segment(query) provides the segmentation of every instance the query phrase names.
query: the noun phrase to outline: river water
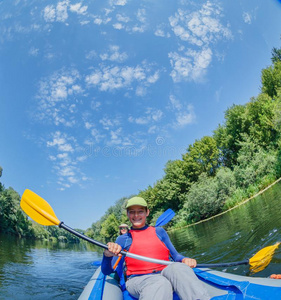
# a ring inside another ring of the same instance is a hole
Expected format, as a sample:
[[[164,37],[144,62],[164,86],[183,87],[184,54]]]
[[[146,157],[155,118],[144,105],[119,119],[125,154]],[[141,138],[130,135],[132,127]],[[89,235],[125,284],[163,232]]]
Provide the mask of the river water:
[[[0,235],[0,299],[36,299],[40,300],[49,299],[77,299],[96,268],[93,263],[101,258],[101,250],[91,245],[84,243],[76,245],[60,244],[52,245],[41,242],[28,241]],[[243,260],[249,258],[262,248],[266,246],[272,245],[281,240],[281,216],[280,212],[281,196],[281,182],[258,197],[221,216],[200,224],[171,232],[169,234],[178,251],[187,256],[196,258],[198,263],[227,262]],[[248,266],[229,267],[220,270],[244,275],[268,277],[271,273],[281,273],[281,247],[276,252],[269,266],[264,270],[256,274],[250,274]]]

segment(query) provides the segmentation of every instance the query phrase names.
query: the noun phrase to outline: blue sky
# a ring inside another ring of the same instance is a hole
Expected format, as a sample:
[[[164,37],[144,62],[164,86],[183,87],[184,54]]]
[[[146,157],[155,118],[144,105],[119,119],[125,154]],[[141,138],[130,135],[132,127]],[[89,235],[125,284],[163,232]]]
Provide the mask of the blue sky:
[[[271,65],[271,51],[273,47],[280,47],[281,21],[281,4],[278,0],[196,1],[107,0],[83,1],[64,0],[58,1],[26,0],[0,1],[0,58],[0,112],[1,128],[0,166],[4,169],[1,181],[7,189],[10,185],[21,194],[28,188],[39,194],[49,202],[60,220],[72,227],[86,229],[120,198],[132,195],[161,179],[165,165],[168,160],[180,159],[186,148],[196,140],[211,134],[223,120],[225,110],[234,104],[243,104],[259,94],[261,69]]]

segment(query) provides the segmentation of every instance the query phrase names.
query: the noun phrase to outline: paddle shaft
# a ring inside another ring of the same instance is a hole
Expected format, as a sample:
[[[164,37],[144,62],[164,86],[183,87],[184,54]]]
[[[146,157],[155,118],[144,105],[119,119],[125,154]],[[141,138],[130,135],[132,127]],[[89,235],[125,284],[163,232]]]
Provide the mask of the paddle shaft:
[[[80,238],[85,240],[95,245],[105,249],[108,249],[108,247],[107,245],[92,239],[87,236],[82,234],[61,222],[58,226],[79,237]],[[120,253],[123,255],[126,255],[126,252],[122,250]]]
[[[201,268],[205,268],[222,267],[228,267],[242,265],[247,265],[249,264],[249,260],[245,260],[241,261],[225,263],[221,263],[205,264],[197,264],[197,266],[195,267]]]
[[[105,249],[109,249],[107,245],[92,239],[80,233],[68,226],[61,222],[59,225],[59,227],[64,229],[77,236],[80,238],[85,240],[95,245]],[[136,259],[153,263],[157,264],[168,265],[174,262],[170,261],[167,261],[151,258],[146,257],[135,254],[121,250],[120,253],[124,256],[128,256],[128,257]],[[247,264],[250,262],[247,260],[243,261],[237,262],[224,263],[210,264],[198,264],[197,267],[205,268],[218,267],[223,267],[239,265],[243,264]]]

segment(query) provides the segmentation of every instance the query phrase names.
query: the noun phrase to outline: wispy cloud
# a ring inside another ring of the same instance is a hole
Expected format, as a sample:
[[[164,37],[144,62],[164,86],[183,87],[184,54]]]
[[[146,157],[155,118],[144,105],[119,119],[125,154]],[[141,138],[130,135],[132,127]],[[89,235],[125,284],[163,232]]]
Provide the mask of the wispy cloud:
[[[44,18],[46,22],[64,22],[68,19],[69,15],[68,12],[76,13],[79,15],[85,15],[87,11],[88,7],[89,6],[82,5],[82,1],[75,4],[71,4],[70,5],[69,0],[65,0],[57,2],[57,5],[48,5],[44,8],[43,13]]]
[[[124,62],[128,57],[127,53],[125,52],[120,53],[119,50],[120,47],[116,45],[113,45],[109,46],[109,51],[106,52],[100,55],[101,60],[104,61],[108,60],[111,61],[120,62]]]
[[[170,75],[174,82],[179,82],[183,80],[190,80],[199,81],[203,78],[206,73],[207,69],[210,64],[212,60],[212,51],[209,47],[198,51],[189,49],[185,51],[179,52],[181,53],[175,52],[170,52],[168,56],[169,56],[171,65],[173,69]]]
[[[100,68],[95,68],[91,74],[86,76],[85,80],[88,85],[98,87],[102,91],[111,91],[120,89],[125,88],[132,87],[134,83],[143,85],[148,86],[156,82],[159,78],[159,70],[154,70],[145,62],[140,65],[134,67],[128,66],[118,67],[120,66],[107,66],[101,65]]]
[[[44,8],[44,18],[46,22],[56,22],[54,21],[61,22],[65,22],[67,19],[68,18],[68,14],[67,9],[68,9],[69,1],[66,0],[58,2],[56,6],[52,5],[49,5]]]
[[[159,122],[162,118],[163,117],[163,113],[160,109],[148,108],[147,108],[144,115],[140,117],[136,117],[130,116],[128,119],[129,122],[134,123],[140,125],[145,125],[150,124],[150,125],[155,122]]]
[[[88,6],[84,5],[83,7],[82,3],[77,3],[73,5],[70,5],[70,11],[75,12],[78,14],[84,15],[84,13],[85,15],[88,8]]]
[[[127,0],[110,0],[110,4],[112,5],[121,6],[125,6],[127,4]]]
[[[174,113],[175,115],[175,120],[173,123],[173,127],[177,128],[185,126],[194,123],[196,119],[196,115],[195,114],[193,105],[189,104],[184,104],[177,99],[174,95],[170,95],[169,100],[170,100],[169,107]]]
[[[60,187],[59,190],[65,190],[63,189],[68,188],[73,184],[80,184],[83,179],[81,180],[82,177],[86,178],[80,169],[77,163],[85,160],[87,156],[79,154],[79,149],[78,144],[75,138],[59,131],[50,134],[50,139],[46,141],[46,145],[50,150],[49,158],[52,162],[53,166],[53,170],[57,175],[58,179],[57,182]]]
[[[207,1],[198,11],[190,12],[179,9],[173,17],[172,15],[169,19],[171,27],[175,35],[179,37],[181,40],[197,46],[204,46],[216,41],[222,37],[227,38],[231,38],[231,33],[229,29],[221,24],[220,20],[221,12],[221,8],[217,5]]]
[[[29,53],[29,55],[33,56],[37,56],[39,53],[39,49],[34,47],[31,47],[28,53]]]
[[[245,23],[250,24],[252,23],[252,18],[251,14],[247,12],[243,12],[243,19]]]
[[[179,38],[181,46],[178,51],[173,51],[168,54],[172,68],[171,76],[175,82],[186,80],[200,81],[204,76],[208,67],[212,60],[213,52],[210,46],[222,38],[229,39],[233,37],[228,27],[222,25],[220,20],[221,14],[221,8],[217,5],[207,1],[200,9],[191,13],[182,9],[178,9],[176,13],[169,18],[171,28],[175,36]]]
[[[77,102],[74,96],[83,94],[83,90],[79,82],[80,76],[78,70],[71,70],[69,71],[62,71],[56,72],[48,78],[41,80],[38,94],[36,98],[38,99],[38,104],[37,109],[34,113],[35,118],[49,122],[53,123],[56,125],[62,124],[69,127],[73,126],[75,123],[75,119],[73,115],[76,111]]]

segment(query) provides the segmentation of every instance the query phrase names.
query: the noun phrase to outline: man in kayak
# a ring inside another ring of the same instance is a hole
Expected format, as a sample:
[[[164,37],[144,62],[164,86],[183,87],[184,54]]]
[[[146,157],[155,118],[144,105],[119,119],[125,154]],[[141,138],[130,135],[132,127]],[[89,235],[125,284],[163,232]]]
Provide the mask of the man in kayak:
[[[167,266],[138,260],[129,257],[125,257],[126,271],[127,278],[126,287],[129,293],[134,297],[138,299],[151,300],[173,300],[173,289],[181,299],[188,300],[206,300],[210,298],[202,283],[196,276],[192,269],[198,264],[195,259],[185,257],[178,253],[171,242],[168,235],[164,229],[160,227],[153,227],[146,225],[146,219],[149,214],[149,210],[147,206],[147,202],[141,197],[134,197],[129,199],[126,206],[128,218],[132,224],[131,230],[126,234],[119,236],[115,243],[108,243],[108,249],[104,253],[101,267],[104,274],[109,276],[113,271],[113,265],[117,258],[116,256],[121,256],[120,251],[125,250],[139,255],[162,260],[169,260],[169,256],[176,262]]]

